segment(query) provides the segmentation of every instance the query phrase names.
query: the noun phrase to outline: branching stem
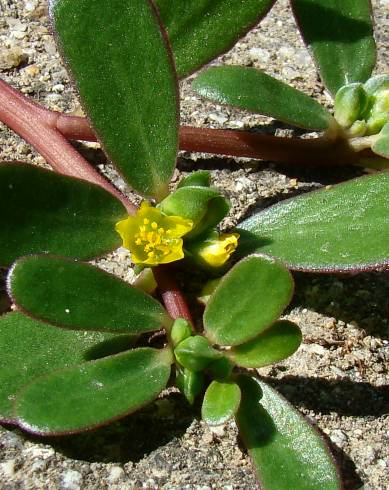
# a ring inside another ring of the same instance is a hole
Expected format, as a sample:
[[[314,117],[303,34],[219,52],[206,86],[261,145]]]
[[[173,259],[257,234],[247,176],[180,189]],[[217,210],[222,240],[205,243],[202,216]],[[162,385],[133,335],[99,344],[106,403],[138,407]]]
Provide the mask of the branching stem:
[[[0,79],[0,120],[22,137],[36,149],[54,169],[59,173],[89,181],[102,187],[121,201],[131,215],[135,212],[136,206],[132,203],[118,190],[91,166],[73,147],[57,129],[57,123],[60,113],[48,110],[34,103]]]
[[[48,110],[33,102],[0,79],[0,120],[22,137],[29,143],[52,165],[53,169],[59,173],[86,180],[101,186],[120,200],[131,215],[138,209],[133,203],[93,168],[72,146],[61,131],[61,125],[64,120],[67,128],[71,127],[72,121],[76,122],[72,130],[73,139],[96,140],[85,119],[68,117],[64,116],[57,112]],[[182,317],[192,322],[191,315],[189,309],[183,296],[170,274],[167,266],[161,266],[155,269],[155,276],[167,310],[171,317],[175,318]]]

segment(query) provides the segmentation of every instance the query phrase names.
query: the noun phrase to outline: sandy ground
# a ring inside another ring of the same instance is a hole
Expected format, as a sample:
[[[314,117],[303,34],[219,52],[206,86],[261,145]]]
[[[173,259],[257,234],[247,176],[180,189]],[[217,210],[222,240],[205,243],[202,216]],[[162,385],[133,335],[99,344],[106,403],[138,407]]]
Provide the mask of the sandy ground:
[[[298,352],[287,361],[260,372],[319,427],[326,436],[341,468],[346,489],[383,490],[389,488],[388,375],[388,312],[389,274],[376,272],[349,276],[322,276],[314,274],[296,274],[296,294],[286,316],[298,323],[304,332],[304,341]],[[155,489],[257,489],[248,457],[238,443],[234,424],[211,430],[198,419],[198,412],[188,407],[179,395],[173,393],[127,419],[89,434],[58,439],[34,438],[14,429],[0,426],[0,488],[5,489]],[[48,29],[45,0],[0,0],[0,69],[2,78],[51,109],[79,113],[80,109]],[[212,170],[213,183],[231,199],[232,211],[224,226],[232,226],[253,210],[304,191],[360,175],[361,171],[351,168],[310,170],[297,166],[286,167],[266,162],[215,158],[205,155],[182,153],[174,181],[192,169],[203,168]],[[288,82],[330,106],[331,102],[319,81],[313,64],[300,39],[286,1],[282,0],[260,26],[238,43],[233,50],[218,61],[257,67]],[[277,134],[292,133],[291,129],[272,120],[202,101],[190,90],[190,79],[182,84],[182,123],[198,126],[240,128],[262,125],[262,130]],[[44,160],[28,145],[0,124],[0,152],[2,161],[19,160],[45,165]],[[374,0],[378,48],[378,72],[387,71],[389,0]],[[100,265],[128,280],[132,275],[127,254],[120,252],[105,258]],[[124,182],[116,177],[95,144],[81,147],[86,155],[127,192]]]

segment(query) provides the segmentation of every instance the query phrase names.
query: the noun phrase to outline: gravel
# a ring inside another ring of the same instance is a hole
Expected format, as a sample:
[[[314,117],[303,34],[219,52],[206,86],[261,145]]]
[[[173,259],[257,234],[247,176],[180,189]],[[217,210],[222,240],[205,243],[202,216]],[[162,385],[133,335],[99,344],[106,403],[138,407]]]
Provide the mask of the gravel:
[[[388,374],[389,312],[389,273],[372,272],[351,276],[296,274],[296,294],[286,316],[300,325],[304,335],[303,345],[291,359],[259,371],[312,421],[316,423],[328,440],[341,469],[346,489],[383,490],[389,488]],[[77,436],[58,438],[35,438],[11,427],[0,426],[0,487],[5,490],[18,489],[197,489],[257,489],[248,457],[237,441],[237,430],[233,423],[212,430],[198,419],[198,411],[189,408],[178,394],[171,390],[169,394],[132,416],[105,428]],[[46,2],[42,0],[0,0],[0,71],[4,79],[46,107],[75,114],[82,114],[48,28]],[[241,159],[221,158],[182,152],[172,185],[193,168],[211,169],[213,183],[231,199],[232,212],[222,225],[230,228],[251,211],[298,193],[360,175],[361,171],[353,168],[309,169]],[[304,91],[328,106],[332,102],[317,77],[313,63],[298,34],[286,0],[281,0],[267,18],[228,53],[215,62],[258,67]],[[267,118],[201,101],[190,89],[190,78],[182,83],[182,124],[219,128],[239,128],[261,126],[261,130],[281,135],[294,133],[293,129]],[[0,124],[0,152],[2,161],[20,160],[46,166],[46,162],[27,144],[4,126]],[[374,0],[374,4],[379,47],[378,71],[387,71],[388,47],[388,0]],[[100,266],[128,281],[133,278],[128,253],[121,249],[99,262]],[[87,157],[123,190],[132,195],[126,185],[105,162],[97,144],[78,145]]]

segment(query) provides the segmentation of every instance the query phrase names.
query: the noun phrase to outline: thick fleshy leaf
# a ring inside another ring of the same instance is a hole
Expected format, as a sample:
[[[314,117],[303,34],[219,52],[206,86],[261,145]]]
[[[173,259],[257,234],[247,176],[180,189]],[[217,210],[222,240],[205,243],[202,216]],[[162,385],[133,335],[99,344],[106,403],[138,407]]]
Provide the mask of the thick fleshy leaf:
[[[185,236],[185,239],[192,239],[204,233],[205,231],[214,227],[225,217],[229,210],[229,204],[226,199],[222,196],[218,190],[206,187],[196,186],[185,186],[178,189],[161,202],[161,211],[168,215],[177,215],[193,221],[194,225],[194,229]]]
[[[211,173],[207,170],[201,170],[195,171],[190,173],[180,181],[177,187],[179,188],[191,186],[209,187],[211,178]]]
[[[175,356],[179,364],[190,370],[195,372],[204,370],[211,362],[223,357],[222,353],[212,348],[206,338],[197,334],[196,336],[192,336],[185,339],[178,344],[174,351]]]
[[[385,158],[389,159],[389,122],[384,125],[379,134],[378,140],[374,142],[371,148],[373,152]]]
[[[15,415],[20,426],[34,433],[41,434],[50,434],[73,433],[105,424],[133,412],[156,398],[166,385],[170,374],[171,355],[169,351],[147,348],[140,348],[51,373],[34,381],[18,393],[15,403]]]
[[[389,136],[383,136],[378,139],[372,146],[372,151],[376,154],[388,159],[389,159]]]
[[[320,72],[323,82],[334,96],[341,86],[354,82],[365,82],[370,76],[375,64],[376,55],[371,13],[371,5],[369,0],[291,0],[292,7],[303,37],[307,45],[311,48],[313,56]]]
[[[213,67],[203,72],[194,80],[192,87],[196,92],[205,97],[220,103],[227,104],[256,113],[263,114],[299,127],[318,130],[325,130],[334,122],[332,117],[323,106],[302,92],[270,76],[259,70],[253,68],[237,66],[225,66],[221,67]]]
[[[49,372],[92,359],[130,348],[134,339],[127,335],[116,335],[93,332],[86,332],[68,331],[56,328],[29,318],[18,312],[14,312],[0,316],[0,419],[13,420],[12,408],[16,393],[25,385],[29,383],[34,379]]]
[[[231,360],[237,365],[248,368],[257,368],[269,365],[280,361],[292,355],[298,348],[302,339],[302,335],[300,330],[296,324],[286,320],[282,320],[277,322],[257,337],[246,343],[233,348],[227,353]]]
[[[173,51],[179,77],[183,78],[230,48],[251,28],[255,26],[266,14],[276,0],[247,0],[243,1],[237,0],[156,0],[163,22],[166,27]]]
[[[334,461],[326,445],[315,429],[277,392],[265,383],[257,379],[241,376],[238,381],[242,392],[242,400],[237,416],[237,421],[240,435],[249,452],[263,490],[288,490],[292,489],[307,490],[340,490],[342,486]]]
[[[240,234],[240,255],[256,252],[266,253],[283,260],[291,269],[309,271],[355,271],[372,269],[389,265],[389,173],[381,173],[356,179],[347,182],[295,197],[272,206],[242,222],[237,230]]]
[[[205,334],[213,343],[223,345],[238,345],[254,338],[276,321],[289,302],[293,292],[293,280],[288,270],[280,263],[270,257],[258,255],[252,255],[240,261],[223,277],[207,304],[204,314],[204,322]]]
[[[192,371],[186,368],[183,368],[178,370],[176,381],[176,385],[180,390],[187,400],[189,404],[193,404],[197,395],[199,395],[203,388],[204,382],[204,373],[200,371]]]
[[[135,190],[144,195],[160,198],[167,194],[167,185],[173,173],[178,143],[178,108],[176,78],[170,52],[152,3],[148,0],[132,0],[124,3],[120,0],[50,0],[50,11],[60,48],[72,73],[84,107],[91,120],[92,125],[108,156]]]
[[[8,287],[13,301],[26,313],[41,320],[66,328],[82,330],[90,330],[120,332],[138,334],[154,330],[171,325],[172,321],[160,303],[142,291],[127,284],[118,278],[91,265],[62,258],[43,255],[25,257],[17,261],[11,270],[8,280]]]
[[[241,400],[241,394],[239,386],[235,382],[221,381],[212,381],[205,393],[202,406],[202,419],[210,425],[219,425],[225,423],[236,414]]]
[[[61,175],[27,164],[0,164],[0,265],[6,266],[22,255],[34,253],[51,253],[83,259],[87,259],[102,255],[120,246],[121,240],[115,229],[115,223],[128,214],[122,204],[110,194],[100,187],[81,180]]]

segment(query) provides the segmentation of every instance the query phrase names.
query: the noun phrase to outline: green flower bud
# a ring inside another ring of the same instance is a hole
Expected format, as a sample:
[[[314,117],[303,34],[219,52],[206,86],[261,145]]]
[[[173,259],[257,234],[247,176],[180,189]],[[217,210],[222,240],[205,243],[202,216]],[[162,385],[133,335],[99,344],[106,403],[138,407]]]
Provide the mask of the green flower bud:
[[[349,128],[356,120],[361,119],[361,115],[365,112],[368,106],[368,96],[362,84],[360,83],[351,83],[340,88],[336,95],[334,107],[335,109],[335,118],[340,125],[345,128]]]
[[[175,356],[179,364],[192,371],[202,371],[213,361],[224,356],[222,353],[212,348],[206,338],[202,336],[192,336],[187,338],[178,344],[174,351]]]
[[[170,335],[173,345],[176,346],[181,342],[192,335],[192,329],[188,321],[182,318],[177,318],[172,327]]]
[[[367,120],[367,134],[371,135],[378,134],[386,123],[389,122],[389,88],[387,89],[381,89],[374,94],[371,98],[373,99],[373,103],[371,106]]]
[[[176,384],[182,393],[186,398],[191,405],[193,404],[196,397],[201,391],[204,385],[204,374],[201,372],[195,372],[185,368],[183,369],[179,369],[177,373]]]

